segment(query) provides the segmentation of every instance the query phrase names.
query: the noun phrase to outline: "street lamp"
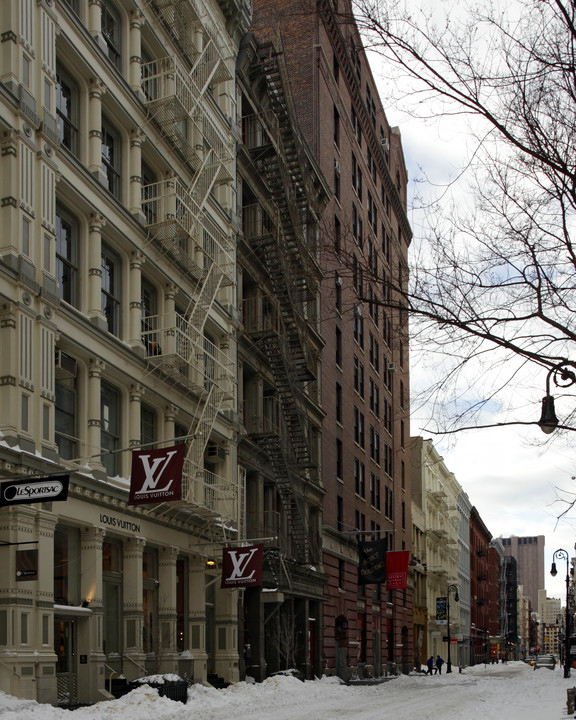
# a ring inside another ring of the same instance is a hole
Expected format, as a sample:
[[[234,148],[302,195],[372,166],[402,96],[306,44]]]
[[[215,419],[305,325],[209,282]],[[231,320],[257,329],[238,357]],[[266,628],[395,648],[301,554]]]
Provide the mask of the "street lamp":
[[[576,364],[570,361],[564,361],[555,365],[549,370],[546,380],[546,395],[542,400],[542,406],[541,417],[538,424],[541,430],[546,434],[552,434],[560,422],[555,413],[554,398],[550,393],[550,380],[552,378],[556,387],[569,387],[576,384],[576,372],[572,368],[576,368]]]
[[[447,664],[447,668],[446,673],[452,673],[451,652],[451,642],[450,619],[450,593],[453,592],[455,593],[454,599],[456,603],[459,601],[458,586],[454,584],[450,584],[448,587],[447,596],[447,611],[448,647]]]
[[[565,631],[564,672],[564,678],[570,678],[570,618],[569,601],[570,597],[569,592],[570,577],[569,568],[569,555],[567,551],[563,549],[558,549],[553,554],[553,560],[550,573],[554,578],[557,574],[556,564],[555,561],[556,557],[566,560],[566,598]]]

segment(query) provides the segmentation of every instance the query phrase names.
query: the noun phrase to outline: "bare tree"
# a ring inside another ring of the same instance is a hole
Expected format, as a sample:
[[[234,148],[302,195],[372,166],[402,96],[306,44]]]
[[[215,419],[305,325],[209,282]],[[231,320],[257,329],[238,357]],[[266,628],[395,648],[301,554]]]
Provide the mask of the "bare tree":
[[[415,344],[427,352],[453,358],[441,380],[433,387],[434,395],[448,412],[440,418],[444,431],[477,421],[478,412],[516,382],[520,389],[530,370],[525,402],[533,404],[525,414],[517,407],[512,422],[531,424],[539,420],[538,407],[546,381],[570,387],[576,379],[572,362],[576,330],[576,256],[573,241],[576,207],[576,5],[558,0],[520,0],[513,6],[453,7],[449,13],[436,3],[433,11],[417,10],[396,0],[353,0],[354,14],[369,48],[380,55],[391,79],[391,99],[400,100],[414,114],[468,116],[475,130],[475,145],[467,167],[468,184],[465,199],[429,208],[425,239],[414,252],[409,286],[403,288],[397,278],[371,277],[388,285],[377,301],[395,311],[411,313]],[[482,393],[457,396],[463,386],[457,382],[472,366],[475,379],[490,378]],[[558,427],[576,430],[573,404]]]
[[[278,652],[283,666],[281,670],[295,669],[297,665],[296,657],[298,649],[298,642],[296,624],[293,609],[290,607],[281,611],[277,616],[273,627],[269,636],[272,643]]]

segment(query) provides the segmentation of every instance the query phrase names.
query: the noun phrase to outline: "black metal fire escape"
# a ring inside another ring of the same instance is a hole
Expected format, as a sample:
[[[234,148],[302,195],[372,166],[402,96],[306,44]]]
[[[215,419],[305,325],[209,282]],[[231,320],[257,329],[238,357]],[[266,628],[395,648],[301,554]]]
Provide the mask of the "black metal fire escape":
[[[305,210],[309,202],[293,119],[284,88],[278,54],[271,44],[260,48],[260,73],[266,80],[273,124],[263,132],[261,143],[250,147],[251,157],[258,172],[265,181],[276,209],[275,221],[251,234],[248,240],[267,272],[277,306],[277,315],[274,322],[262,323],[250,333],[267,357],[279,398],[283,421],[278,428],[254,435],[254,440],[268,453],[291,530],[296,562],[311,563],[311,548],[305,490],[306,480],[313,480],[315,467],[311,456],[305,411],[304,384],[316,378],[316,358],[311,355],[306,337],[307,325],[304,310],[310,292],[314,295],[316,272],[302,232],[306,217]]]

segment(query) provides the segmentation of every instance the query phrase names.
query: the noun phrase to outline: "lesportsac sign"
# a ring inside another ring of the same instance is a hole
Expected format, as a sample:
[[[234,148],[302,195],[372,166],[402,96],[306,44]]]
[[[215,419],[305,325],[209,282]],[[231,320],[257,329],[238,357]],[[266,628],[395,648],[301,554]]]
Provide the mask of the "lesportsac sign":
[[[45,502],[64,501],[67,499],[70,475],[61,475],[41,478],[4,482],[0,484],[0,507],[21,504],[30,504],[40,502]]]

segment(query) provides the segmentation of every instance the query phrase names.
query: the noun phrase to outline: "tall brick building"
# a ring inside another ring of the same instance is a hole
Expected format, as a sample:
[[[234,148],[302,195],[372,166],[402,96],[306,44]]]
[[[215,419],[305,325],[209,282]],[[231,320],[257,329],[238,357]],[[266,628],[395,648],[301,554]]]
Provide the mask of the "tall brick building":
[[[492,537],[490,532],[482,520],[476,507],[472,507],[470,518],[470,567],[471,589],[471,627],[472,655],[470,662],[474,664],[489,661],[490,655],[491,610],[489,572],[490,563],[489,556],[489,548]]]
[[[407,179],[399,131],[389,125],[347,0],[254,0],[254,30],[259,39],[274,39],[283,49],[299,125],[333,193],[324,217],[319,256],[324,275],[321,297],[321,331],[326,344],[322,358],[322,406],[326,416],[322,425],[322,479],[326,493],[323,512],[323,570],[328,576],[324,599],[323,669],[345,677],[357,666],[371,665],[377,675],[392,661],[407,671],[413,664],[412,613],[412,588],[387,592],[384,585],[358,585],[358,539],[386,539],[388,550],[411,550],[410,478],[404,449],[409,439],[407,315],[390,309],[407,283],[407,253],[411,232],[406,214]]]

